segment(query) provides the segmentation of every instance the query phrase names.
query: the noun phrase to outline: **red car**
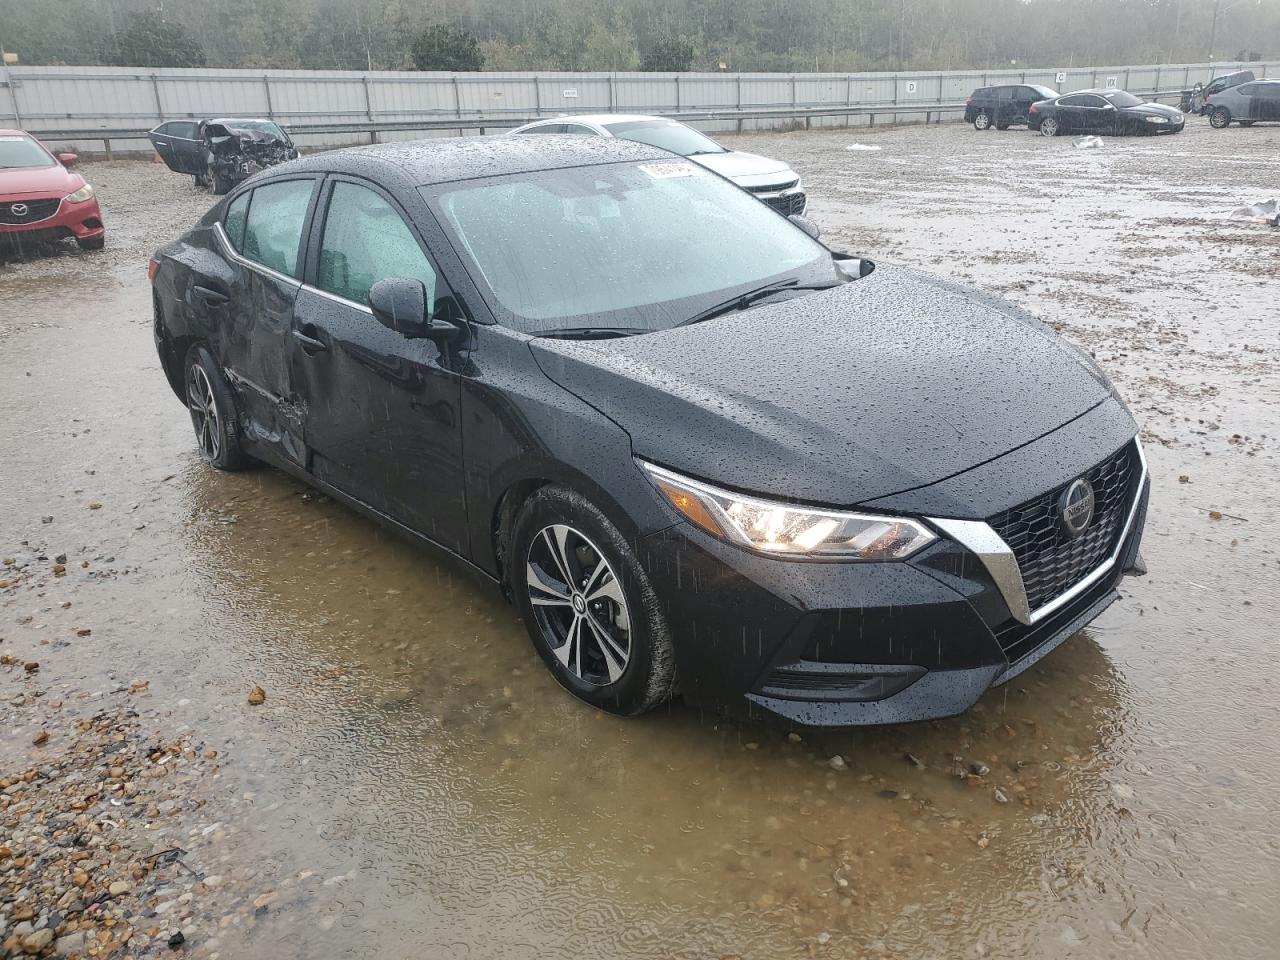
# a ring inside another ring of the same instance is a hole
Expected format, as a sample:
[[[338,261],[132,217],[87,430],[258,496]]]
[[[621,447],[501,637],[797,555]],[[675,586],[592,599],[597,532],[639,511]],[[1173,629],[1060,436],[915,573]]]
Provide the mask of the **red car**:
[[[94,190],[80,174],[67,169],[77,161],[76,154],[64,153],[56,156],[39,141],[23,131],[0,129],[0,242],[21,245],[73,237],[83,250],[101,250],[105,241],[105,229]]]

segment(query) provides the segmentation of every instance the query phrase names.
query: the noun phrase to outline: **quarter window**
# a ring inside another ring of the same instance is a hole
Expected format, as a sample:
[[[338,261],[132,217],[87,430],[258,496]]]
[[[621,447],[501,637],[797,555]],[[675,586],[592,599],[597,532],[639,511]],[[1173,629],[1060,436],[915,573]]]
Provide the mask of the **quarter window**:
[[[289,276],[295,276],[302,233],[314,181],[308,179],[278,182],[259,187],[253,191],[248,213],[242,251],[244,255],[266,267]]]
[[[317,281],[319,289],[359,304],[366,303],[369,290],[376,281],[389,278],[408,278],[421,280],[426,288],[428,305],[434,303],[436,274],[413,234],[395,208],[375,192],[365,187],[346,182],[337,182],[333,188],[325,223]]]
[[[231,202],[224,217],[223,228],[231,244],[238,252],[242,251],[246,216],[249,204],[250,192],[245,192]]]

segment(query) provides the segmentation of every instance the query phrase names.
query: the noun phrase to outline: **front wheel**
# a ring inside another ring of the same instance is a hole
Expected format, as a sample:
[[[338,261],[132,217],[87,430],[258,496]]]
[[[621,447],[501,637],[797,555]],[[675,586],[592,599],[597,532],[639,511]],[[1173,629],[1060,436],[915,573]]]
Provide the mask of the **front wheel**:
[[[1209,118],[1211,127],[1218,129],[1225,129],[1230,125],[1231,119],[1230,112],[1224,107],[1218,107],[1211,112]]]
[[[241,447],[238,415],[230,389],[214,357],[204,344],[196,344],[188,352],[184,365],[184,375],[187,404],[201,456],[215,468],[231,471],[244,469],[253,462]]]
[[[673,647],[668,626],[649,580],[629,544],[604,514],[583,496],[566,488],[551,486],[540,489],[521,507],[507,548],[508,584],[534,645],[558,682],[576,697],[604,711],[628,717],[646,712],[671,697],[674,675]]]
[[[1040,125],[1040,132],[1042,136],[1051,137],[1057,136],[1060,132],[1060,125],[1058,120],[1053,116],[1043,118]]]
[[[977,114],[973,121],[974,129],[980,131],[985,131],[991,128],[992,123],[990,115],[984,111]]]

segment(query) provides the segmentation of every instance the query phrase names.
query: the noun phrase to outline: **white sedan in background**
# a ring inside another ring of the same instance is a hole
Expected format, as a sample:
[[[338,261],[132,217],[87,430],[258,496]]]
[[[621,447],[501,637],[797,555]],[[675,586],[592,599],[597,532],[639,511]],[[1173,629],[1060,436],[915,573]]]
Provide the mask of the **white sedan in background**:
[[[695,129],[672,119],[643,115],[601,114],[597,115],[565,116],[536,121],[513,130],[511,134],[578,134],[622,138],[658,147],[686,157],[736,183],[784,215],[803,215],[806,207],[806,197],[797,174],[784,162],[741,151],[729,150]]]

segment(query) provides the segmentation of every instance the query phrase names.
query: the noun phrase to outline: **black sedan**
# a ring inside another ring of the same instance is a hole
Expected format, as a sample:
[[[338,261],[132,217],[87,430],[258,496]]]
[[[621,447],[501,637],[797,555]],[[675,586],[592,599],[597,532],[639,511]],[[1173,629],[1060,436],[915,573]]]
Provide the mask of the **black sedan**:
[[[1028,113],[1028,127],[1046,136],[1075,133],[1113,135],[1178,133],[1184,128],[1184,114],[1175,107],[1145,101],[1127,92],[1113,89],[1079,91],[1033,104]]]
[[[1094,363],[1013,305],[923,273],[833,253],[792,222],[709,169],[649,146],[618,139],[547,136],[394,143],[327,153],[270,169],[236,188],[182,238],[159,249],[152,264],[155,339],[168,383],[187,406],[203,457],[222,470],[265,460],[457,562],[503,590],[521,613],[536,650],[564,688],[593,706],[634,715],[681,693],[687,700],[825,725],[882,723],[954,715],[1043,656],[1113,602],[1121,575],[1136,568],[1147,495],[1146,468],[1134,421]]]

